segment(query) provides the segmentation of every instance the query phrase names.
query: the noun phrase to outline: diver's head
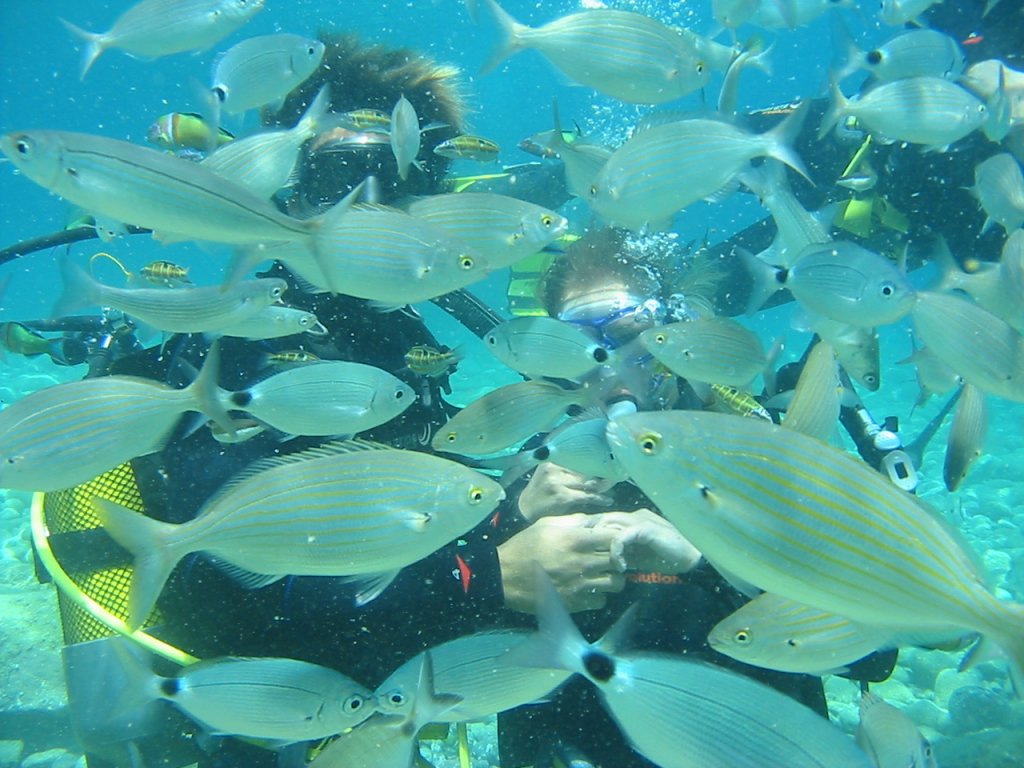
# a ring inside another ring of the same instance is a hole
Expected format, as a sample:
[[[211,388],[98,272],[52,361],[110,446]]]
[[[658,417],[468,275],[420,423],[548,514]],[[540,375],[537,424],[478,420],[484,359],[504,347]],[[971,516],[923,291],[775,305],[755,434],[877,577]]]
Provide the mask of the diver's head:
[[[622,254],[623,232],[607,229],[588,234],[572,245],[566,253],[555,261],[542,278],[539,288],[539,299],[549,315],[594,331],[598,341],[611,348],[622,347],[642,332],[664,320],[660,281],[649,266],[627,259]]]
[[[330,111],[337,114],[372,108],[389,116],[403,94],[415,108],[421,127],[437,126],[423,132],[419,157],[424,171],[412,167],[406,180],[402,181],[385,132],[380,129],[361,131],[330,124],[306,144],[299,161],[297,194],[289,207],[297,207],[296,213],[316,210],[338,201],[370,175],[377,179],[383,201],[392,201],[404,196],[436,194],[441,191],[441,184],[451,160],[433,153],[434,146],[462,132],[465,108],[457,80],[458,69],[432,61],[416,51],[363,44],[355,35],[320,33],[326,49],[320,68],[289,96],[279,111],[263,114],[266,125],[294,126],[323,85],[329,85]]]

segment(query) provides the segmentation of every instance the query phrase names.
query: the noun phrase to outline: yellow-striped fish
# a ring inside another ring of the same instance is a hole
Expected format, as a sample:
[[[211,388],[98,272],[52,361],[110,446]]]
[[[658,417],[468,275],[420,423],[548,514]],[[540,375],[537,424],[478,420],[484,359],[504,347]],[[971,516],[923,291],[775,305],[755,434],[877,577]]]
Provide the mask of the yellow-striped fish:
[[[974,560],[925,504],[852,455],[807,436],[756,420],[705,412],[669,411],[628,415],[611,421],[608,432],[611,448],[634,482],[713,564],[766,591],[861,622],[908,632],[980,633],[983,645],[996,644],[1008,658],[1015,681],[1024,685],[1024,604],[1000,600],[987,588]]]
[[[315,354],[307,350],[299,349],[269,353],[263,358],[264,365],[282,365],[299,364],[319,361],[321,359]]]
[[[772,422],[770,414],[751,394],[733,387],[719,384],[711,384],[710,388],[719,411],[733,413],[741,416],[758,418]]]
[[[337,114],[336,117],[340,124],[352,130],[359,131],[375,130],[386,133],[390,130],[391,116],[384,111],[368,108],[364,108]]]
[[[442,351],[428,345],[415,345],[405,353],[404,359],[409,370],[418,375],[433,378],[445,375],[453,371],[462,359],[462,354],[458,349]]]
[[[475,400],[438,430],[430,444],[435,450],[476,456],[497,453],[538,433],[550,430],[571,407],[585,402],[586,394],[584,390],[567,390],[553,383],[539,380],[514,383],[498,388]]]
[[[148,282],[169,287],[192,284],[188,276],[189,269],[165,260],[155,260],[143,266],[139,271],[139,275]]]
[[[972,463],[981,456],[983,444],[987,433],[989,417],[986,396],[976,387],[968,383],[964,385],[954,418],[948,436],[943,468],[943,480],[948,491],[955,491],[966,476]]]
[[[476,471],[434,455],[356,442],[340,443],[257,463],[235,483],[208,501],[194,520],[178,525],[160,522],[99,497],[92,500],[100,521],[114,539],[131,552],[135,560],[129,602],[128,627],[138,629],[148,617],[175,565],[189,553],[202,551],[246,573],[239,576],[246,586],[258,588],[288,575],[364,576],[359,605],[374,599],[394,578],[400,569],[424,557],[484,519],[505,496],[499,485]]]
[[[213,419],[229,433],[234,434],[234,425],[217,400],[217,353],[215,345],[208,354],[202,372],[190,386],[180,390],[152,380],[126,376],[111,375],[69,382],[39,390],[16,401],[0,412],[0,487],[28,491],[52,491],[81,484],[133,458],[157,452],[165,445],[181,416],[188,411],[200,412]]]
[[[147,141],[156,146],[170,151],[191,150],[205,151],[212,147],[218,147],[235,140],[234,134],[219,126],[215,139],[213,135],[213,128],[201,115],[194,113],[173,112],[160,117],[148,128]]]
[[[483,137],[467,134],[463,134],[447,140],[437,145],[433,150],[434,154],[453,159],[467,159],[482,162],[496,162],[501,148],[496,142]]]
[[[638,337],[645,348],[676,375],[701,382],[740,386],[748,385],[765,367],[767,359],[757,335],[736,321],[729,318],[709,317],[647,329]]]

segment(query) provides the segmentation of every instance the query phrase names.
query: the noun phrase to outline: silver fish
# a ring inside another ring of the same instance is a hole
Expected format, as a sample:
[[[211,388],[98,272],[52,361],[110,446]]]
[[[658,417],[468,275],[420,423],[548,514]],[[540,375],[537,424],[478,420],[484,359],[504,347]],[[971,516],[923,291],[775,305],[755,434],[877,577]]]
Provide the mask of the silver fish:
[[[932,745],[922,735],[913,721],[900,709],[889,704],[874,694],[864,690],[859,705],[860,720],[855,741],[871,759],[876,768],[938,768]]]
[[[167,241],[189,239],[244,245],[282,242],[308,243],[318,220],[300,221],[284,215],[270,203],[203,166],[156,150],[104,137],[55,131],[14,132],[0,138],[0,149],[24,175],[41,186],[90,211],[129,224],[148,228]]]
[[[838,322],[812,313],[808,313],[807,322],[809,328],[834,349],[842,367],[854,380],[872,392],[877,391],[881,383],[881,370],[878,332],[873,328],[867,328]]]
[[[304,333],[316,336],[327,335],[327,330],[318,320],[315,314],[293,307],[282,305],[270,305],[248,319],[218,330],[217,335],[259,340],[277,338]]]
[[[712,9],[715,19],[724,26],[730,29],[736,29],[749,21],[758,10],[761,4],[761,0],[712,0]]]
[[[791,698],[745,676],[717,666],[690,661],[684,657],[642,652],[620,653],[611,648],[607,636],[596,644],[588,643],[573,623],[549,581],[545,580],[538,615],[541,631],[506,656],[508,663],[534,667],[555,667],[580,674],[596,687],[603,704],[634,750],[662,768],[682,768],[783,766],[798,768],[871,768],[871,762],[841,730]]]
[[[1000,224],[1008,234],[1024,225],[1024,175],[1016,158],[1009,153],[1000,153],[989,158],[979,164],[975,169],[975,184],[970,190],[986,213],[986,218],[980,233],[986,232],[994,223]]]
[[[869,131],[887,140],[922,144],[929,148],[944,149],[983,125],[987,118],[987,109],[985,104],[963,88],[942,77],[914,77],[878,85],[855,100],[847,100],[834,80],[832,84],[832,103],[824,118],[818,136],[823,138],[843,117],[854,116]]]
[[[1004,321],[968,300],[952,295],[930,292],[921,292],[911,314],[918,338],[931,353],[969,383],[973,384],[984,392],[1016,402],[1024,402],[1024,337]]]
[[[829,344],[819,341],[810,352],[799,377],[792,400],[787,409],[783,426],[816,438],[828,443],[836,431],[842,400],[843,388],[840,382],[835,352]]]
[[[1024,604],[1000,600],[986,586],[974,560],[921,500],[898,488],[870,466],[842,450],[763,421],[713,413],[670,411],[627,415],[610,421],[608,435],[613,452],[639,487],[711,563],[764,590],[864,623],[910,632],[981,633],[983,658],[989,643],[998,646],[1008,658],[1014,680],[1024,682]]]
[[[546,145],[551,152],[563,161],[567,190],[574,196],[586,199],[590,196],[592,188],[601,171],[613,153],[614,149],[579,138],[570,141],[566,140],[566,132],[562,130],[557,105],[553,105],[555,129],[547,133],[548,140]]]
[[[750,383],[763,369],[768,362],[758,336],[736,321],[729,318],[709,317],[652,328],[641,333],[639,338],[644,347],[658,360],[678,376],[706,383],[744,386]]]
[[[157,452],[166,444],[181,416],[190,411],[203,413],[233,434],[233,424],[216,397],[218,354],[215,346],[210,349],[202,372],[190,386],[181,390],[147,379],[115,375],[79,380],[44,388],[17,400],[0,412],[0,487],[29,491],[51,491],[80,485],[133,458]]]
[[[751,134],[728,122],[705,119],[688,119],[657,125],[638,131],[609,158],[596,179],[587,198],[593,209],[610,223],[637,230],[665,228],[674,213],[699,200],[719,192],[732,183],[753,157],[772,156],[805,175],[803,164],[787,143],[793,130],[799,126],[805,113],[805,106],[768,133]]]
[[[98,57],[107,49],[118,48],[136,57],[153,58],[185,51],[206,49],[239,28],[263,8],[264,0],[142,0],[123,13],[116,21],[111,29],[104,33],[90,33],[61,18],[66,28],[85,43],[81,72],[83,79]]]
[[[244,389],[224,395],[222,401],[226,408],[245,411],[269,426],[287,434],[312,436],[351,435],[371,429],[401,415],[417,398],[410,387],[386,371],[369,365],[340,361],[319,361],[300,365],[270,376]]]
[[[966,62],[961,46],[951,37],[935,30],[927,29],[915,29],[901,33],[874,49],[866,52],[858,48],[847,32],[842,40],[837,41],[837,47],[843,48],[848,60],[836,76],[841,80],[859,70],[867,71],[879,82],[887,82],[914,77],[943,77],[954,80],[963,73]]]
[[[963,85],[987,103],[997,96],[1001,86],[1010,110],[1010,126],[1015,126],[1024,121],[1024,72],[1007,66],[1002,60],[988,59],[971,65],[960,80]]]
[[[128,627],[137,630],[147,619],[175,565],[190,552],[204,551],[235,572],[247,587],[258,588],[288,575],[359,576],[362,589],[355,600],[362,605],[379,595],[403,567],[412,564],[476,525],[504,498],[504,490],[489,478],[454,462],[428,454],[381,447],[356,441],[326,446],[290,456],[260,461],[204,505],[197,518],[179,525],[160,522],[104,499],[91,500],[104,529],[135,557],[130,591]]]
[[[964,386],[948,436],[943,469],[943,480],[948,491],[955,491],[966,476],[972,463],[982,454],[982,449],[988,428],[989,415],[985,395],[969,383]]]
[[[412,104],[402,95],[394,106],[391,117],[390,134],[390,145],[396,160],[401,180],[407,179],[409,166],[414,164],[421,172],[424,168],[417,158],[421,144],[421,130],[418,116]]]
[[[608,362],[613,354],[578,326],[550,317],[516,317],[500,324],[483,337],[485,345],[499,360],[512,369],[531,378],[549,377],[577,380],[597,366]]]
[[[752,311],[762,305],[771,295],[782,287],[788,288],[801,305],[812,312],[842,323],[868,328],[895,322],[908,314],[914,304],[916,294],[909,282],[891,261],[850,241],[837,241],[809,246],[801,252],[788,270],[775,270],[747,253],[743,257],[754,281],[748,308]]]
[[[373,694],[363,686],[335,670],[307,662],[286,658],[254,658],[222,657],[205,660],[186,666],[174,676],[162,678],[136,662],[137,669],[129,669],[129,679],[133,678],[134,697],[144,700],[165,699],[212,733],[291,742],[327,738],[357,726],[374,713]]]
[[[301,147],[316,134],[329,106],[329,98],[326,85],[317,95],[297,124],[292,129],[261,132],[226,144],[207,156],[200,164],[223,177],[240,185],[260,198],[267,199],[288,183],[293,176]]]
[[[321,41],[292,34],[279,33],[252,37],[237,43],[219,57],[214,66],[211,89],[225,112],[234,114],[265,105],[280,104],[286,95],[310,77],[320,64],[326,48]]]
[[[435,719],[439,722],[455,722],[480,720],[503,711],[541,700],[566,680],[571,674],[563,670],[516,667],[504,663],[504,655],[530,637],[528,632],[519,630],[485,631],[461,637],[431,648],[428,652],[432,658],[435,689],[462,698],[459,702]],[[378,689],[386,703],[390,693],[402,688],[402,681],[410,678],[424,661],[424,654],[418,654],[397,669]],[[381,711],[389,711],[385,702]]]
[[[1004,244],[1000,263],[969,261],[964,265],[969,269],[962,269],[952,255],[945,240],[941,239],[932,254],[932,260],[940,270],[940,281],[936,289],[941,291],[958,290],[965,292],[980,306],[1007,322],[1017,331],[1024,330],[1024,245],[1024,230],[1015,230]]]
[[[915,348],[910,356],[896,363],[902,365],[914,364],[919,393],[914,406],[923,405],[932,395],[943,395],[962,384],[963,380],[952,368],[941,360],[926,347]]]
[[[568,232],[568,219],[539,205],[494,193],[461,192],[426,197],[415,200],[407,209],[409,214],[437,225],[468,245],[486,259],[489,268],[493,270],[501,269],[543,249]]]
[[[243,281],[225,289],[221,286],[204,286],[173,288],[119,288],[102,284],[68,257],[61,264],[64,281],[64,293],[55,305],[54,316],[60,317],[87,306],[96,305],[113,307],[159,330],[172,333],[213,333],[248,320],[280,300],[288,284],[280,278],[262,278]]]
[[[700,89],[709,82],[711,66],[696,49],[694,43],[660,22],[635,12],[607,9],[586,10],[565,16],[536,29],[520,24],[492,0],[487,1],[499,26],[502,40],[483,71],[490,71],[510,55],[528,48],[536,49],[555,67],[574,81],[623,101],[634,103],[656,104],[672,101]]]
[[[793,29],[807,25],[827,12],[840,7],[855,7],[855,0],[762,0],[759,8],[750,20],[751,23],[768,29],[779,29],[786,28]]]
[[[567,390],[553,383],[539,380],[515,383],[498,388],[473,401],[437,431],[431,443],[434,450],[464,454],[472,456],[492,454],[506,449],[538,433],[550,430],[572,406],[582,404],[587,396],[585,390]]]

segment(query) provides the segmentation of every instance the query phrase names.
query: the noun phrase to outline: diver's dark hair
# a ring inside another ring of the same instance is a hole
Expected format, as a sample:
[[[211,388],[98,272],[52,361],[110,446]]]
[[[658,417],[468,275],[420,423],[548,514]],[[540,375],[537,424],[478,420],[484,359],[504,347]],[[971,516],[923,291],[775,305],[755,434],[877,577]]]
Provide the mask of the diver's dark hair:
[[[626,232],[612,227],[588,232],[556,259],[540,280],[536,296],[550,316],[557,316],[571,298],[601,290],[619,288],[631,295],[644,298],[658,296],[661,292],[659,281],[650,269],[624,255]]]
[[[327,46],[321,66],[307,81],[291,93],[277,113],[264,112],[264,124],[294,126],[322,86],[328,84],[330,91],[330,110],[336,113],[365,108],[377,109],[389,114],[402,94],[412,103],[423,127],[432,123],[445,125],[425,132],[419,157],[426,172],[410,167],[407,181],[400,180],[394,158],[387,145],[373,149],[349,149],[343,152],[304,152],[299,171],[298,188],[307,205],[318,206],[336,202],[368,175],[377,177],[386,202],[407,195],[438,194],[451,160],[433,153],[434,146],[462,132],[466,108],[457,78],[458,68],[436,62],[413,50],[364,43],[354,34],[339,34],[320,31],[320,38]]]

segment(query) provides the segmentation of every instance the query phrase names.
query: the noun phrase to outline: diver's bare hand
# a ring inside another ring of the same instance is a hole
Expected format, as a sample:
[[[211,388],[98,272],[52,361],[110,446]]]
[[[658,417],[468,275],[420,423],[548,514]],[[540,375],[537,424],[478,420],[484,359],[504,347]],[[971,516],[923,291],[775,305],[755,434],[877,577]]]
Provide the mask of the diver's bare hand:
[[[520,495],[518,501],[519,510],[523,517],[532,522],[546,516],[559,516],[591,510],[608,508],[613,500],[601,492],[607,488],[607,482],[576,473],[547,461],[538,466],[529,482]]]
[[[667,520],[649,509],[642,508],[632,512],[607,512],[596,516],[596,528],[615,531],[611,546],[611,557],[622,570],[650,571],[667,574],[677,574],[687,572],[696,566],[702,554]]]
[[[538,563],[548,575],[570,612],[599,609],[605,605],[607,593],[621,591],[625,582],[621,570],[610,554],[612,543],[620,531],[612,527],[599,528],[596,524],[597,515],[573,514],[542,518],[498,547],[506,607],[531,614],[536,608],[536,576],[534,563]]]

